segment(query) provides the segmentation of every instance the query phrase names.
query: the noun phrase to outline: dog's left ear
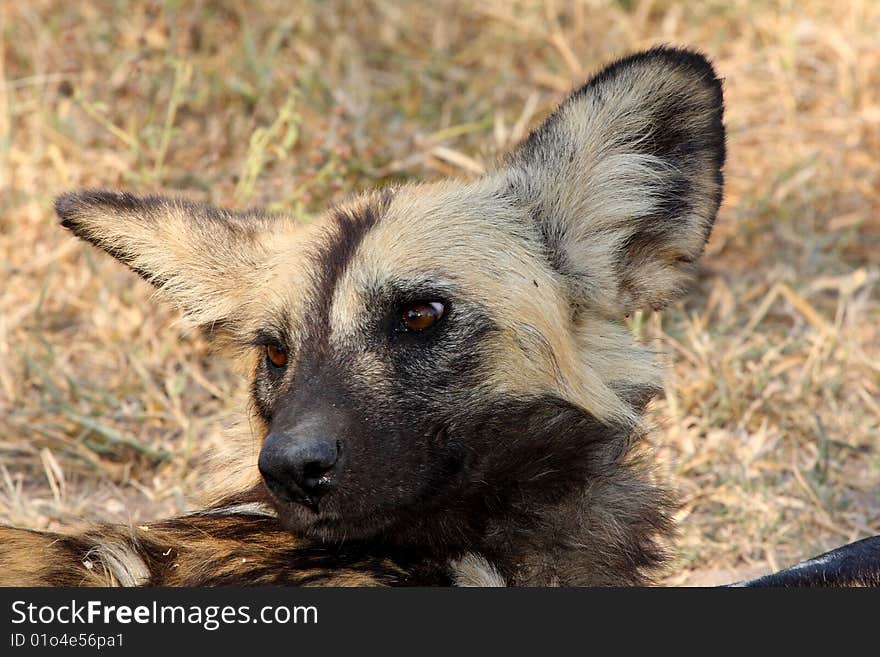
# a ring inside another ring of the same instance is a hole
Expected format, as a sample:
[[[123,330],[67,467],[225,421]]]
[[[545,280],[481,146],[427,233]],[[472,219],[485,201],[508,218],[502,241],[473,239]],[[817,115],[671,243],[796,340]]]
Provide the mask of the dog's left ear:
[[[550,261],[571,282],[574,293],[594,307],[615,315],[637,309],[663,307],[683,291],[709,236],[721,200],[725,139],[721,83],[707,59],[697,53],[660,47],[611,64],[574,93],[509,158],[501,175],[508,193],[525,204],[544,241]]]

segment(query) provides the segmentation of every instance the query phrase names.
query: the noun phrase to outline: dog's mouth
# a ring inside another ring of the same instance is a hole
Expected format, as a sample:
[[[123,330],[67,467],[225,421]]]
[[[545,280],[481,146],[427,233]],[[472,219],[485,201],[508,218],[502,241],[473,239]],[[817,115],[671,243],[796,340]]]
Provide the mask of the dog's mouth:
[[[309,536],[325,541],[368,540],[388,530],[396,524],[395,514],[380,510],[370,513],[342,514],[332,505],[320,500],[313,504],[302,502],[298,503],[274,502],[274,507],[283,526],[293,534]]]
[[[440,487],[424,486],[416,492],[401,498],[386,497],[383,502],[371,504],[361,498],[353,500],[337,491],[312,503],[284,501],[272,496],[271,502],[283,526],[294,535],[314,537],[324,541],[360,541],[374,539],[379,536],[386,540],[392,540],[395,536],[407,532],[407,528],[415,524],[430,523],[429,518],[443,512],[450,504],[449,492]]]

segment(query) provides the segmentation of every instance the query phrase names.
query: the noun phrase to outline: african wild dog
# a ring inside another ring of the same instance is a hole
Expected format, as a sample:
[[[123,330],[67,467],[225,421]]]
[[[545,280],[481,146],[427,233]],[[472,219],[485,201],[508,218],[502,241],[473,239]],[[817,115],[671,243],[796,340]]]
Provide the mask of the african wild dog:
[[[664,560],[663,546],[671,532],[672,498],[652,480],[649,464],[637,447],[643,408],[659,387],[652,352],[635,342],[623,319],[634,310],[662,308],[686,290],[720,205],[725,145],[721,83],[704,57],[685,50],[658,48],[613,63],[580,88],[491,173],[478,180],[405,186],[374,192],[329,212],[323,221],[305,225],[257,211],[238,213],[170,198],[91,190],[60,196],[55,204],[63,226],[120,260],[157,287],[231,356],[252,381],[253,424],[264,440],[258,459],[252,459],[250,440],[234,448],[221,472],[227,490],[210,510],[140,528],[102,527],[67,537],[11,529],[0,529],[0,580],[8,584],[476,583],[609,585],[646,583]]]

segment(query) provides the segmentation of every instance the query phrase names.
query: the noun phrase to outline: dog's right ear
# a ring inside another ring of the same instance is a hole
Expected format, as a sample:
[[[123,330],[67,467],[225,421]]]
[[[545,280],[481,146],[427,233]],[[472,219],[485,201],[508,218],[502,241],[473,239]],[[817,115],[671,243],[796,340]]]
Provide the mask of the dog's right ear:
[[[219,328],[236,318],[247,303],[248,293],[259,286],[266,274],[272,238],[293,223],[282,218],[257,212],[237,213],[180,199],[157,196],[138,197],[131,194],[97,190],[61,194],[55,201],[55,209],[64,227],[118,259],[159,289],[197,325],[210,329]]]

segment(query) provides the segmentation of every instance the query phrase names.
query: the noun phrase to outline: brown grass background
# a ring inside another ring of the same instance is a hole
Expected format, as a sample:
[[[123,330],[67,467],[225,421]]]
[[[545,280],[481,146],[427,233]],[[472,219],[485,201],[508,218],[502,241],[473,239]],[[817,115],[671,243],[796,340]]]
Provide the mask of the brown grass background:
[[[877,1],[619,1],[339,2],[273,1],[61,2],[0,0],[0,522],[54,529],[87,519],[137,523],[197,506],[204,456],[219,445],[246,389],[134,274],[61,231],[51,210],[52,196],[66,189],[94,186],[177,193],[231,207],[265,205],[307,219],[348,194],[395,180],[476,175],[547,113],[570,87],[613,58],[661,43],[693,46],[711,57],[725,82],[729,144],[726,196],[696,291],[665,313],[634,317],[633,330],[657,343],[668,364],[668,386],[651,411],[651,443],[663,474],[683,495],[679,538],[667,584],[706,583],[776,568],[880,530],[880,7]]]

